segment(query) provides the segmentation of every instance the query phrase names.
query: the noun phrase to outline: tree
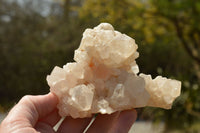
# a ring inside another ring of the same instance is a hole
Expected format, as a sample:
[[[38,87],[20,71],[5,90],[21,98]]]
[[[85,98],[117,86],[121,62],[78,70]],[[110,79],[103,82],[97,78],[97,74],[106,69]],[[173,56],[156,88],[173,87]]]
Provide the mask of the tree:
[[[164,1],[163,1],[156,0],[151,2],[154,6],[156,10],[152,13],[152,15],[161,17],[169,21],[174,27],[174,31],[175,29],[178,38],[180,39],[181,43],[190,57],[197,63],[200,65],[200,27],[198,23],[200,20],[200,2],[195,0],[191,0],[191,1],[186,0],[178,1],[179,0],[172,1],[170,0]]]
[[[23,5],[19,5],[19,4],[15,2],[11,2],[4,0],[0,0],[0,61],[0,85],[1,83],[0,92],[0,105],[4,106],[6,109],[13,105],[17,101],[23,96],[27,94],[43,94],[49,92],[49,88],[46,81],[46,77],[52,70],[55,65],[62,67],[66,62],[73,61],[73,51],[77,48],[80,41],[81,35],[81,29],[77,27],[79,23],[76,21],[77,15],[73,16],[69,15],[69,18],[66,19],[67,14],[71,14],[71,12],[67,12],[63,13],[63,8],[60,4],[56,3],[52,3],[52,9],[49,14],[45,16],[36,9],[41,7],[34,4],[42,4],[41,2],[31,1],[24,1]]]

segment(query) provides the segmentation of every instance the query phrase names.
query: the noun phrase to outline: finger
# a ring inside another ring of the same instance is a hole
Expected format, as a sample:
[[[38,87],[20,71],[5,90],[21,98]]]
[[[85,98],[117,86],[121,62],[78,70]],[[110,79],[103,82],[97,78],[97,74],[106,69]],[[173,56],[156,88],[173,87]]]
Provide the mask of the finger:
[[[113,126],[113,123],[114,125],[119,115],[119,112],[115,112],[115,113],[108,115],[109,114],[101,115],[103,114],[98,114],[98,115],[93,123],[89,128],[87,131],[87,133],[110,133],[110,131]]]
[[[39,122],[38,122],[35,127],[35,129],[37,132],[38,133],[55,133],[54,129],[48,124],[47,123]]]
[[[58,109],[56,109],[44,118],[39,120],[39,121],[47,124],[51,126],[52,127],[56,125],[61,118],[61,117],[58,112]]]
[[[27,106],[34,106],[34,107],[36,110],[39,117],[39,118],[43,118],[44,117],[55,109],[58,102],[58,100],[56,96],[52,93],[48,93],[50,94],[35,96],[27,96],[27,99],[25,95],[25,97],[24,100],[25,98],[24,103],[26,104],[27,102]]]
[[[68,117],[65,118],[65,119],[60,126],[57,131],[59,133],[67,133],[65,132],[70,133],[79,133],[84,131],[87,126],[90,122],[92,118],[81,118],[73,119],[73,118],[68,116]]]
[[[134,110],[130,110],[122,111],[117,119],[117,120],[113,126],[110,132],[111,133],[128,133],[128,132],[135,121],[137,117],[137,112],[133,109]]]
[[[50,93],[46,95],[36,96],[26,96],[21,99],[18,104],[14,106],[12,110],[9,112],[8,116],[5,121],[6,121],[17,124],[19,123],[23,123],[27,125],[23,125],[26,126],[28,125],[34,127],[38,119],[44,117],[55,109],[58,101],[57,97],[54,94]]]

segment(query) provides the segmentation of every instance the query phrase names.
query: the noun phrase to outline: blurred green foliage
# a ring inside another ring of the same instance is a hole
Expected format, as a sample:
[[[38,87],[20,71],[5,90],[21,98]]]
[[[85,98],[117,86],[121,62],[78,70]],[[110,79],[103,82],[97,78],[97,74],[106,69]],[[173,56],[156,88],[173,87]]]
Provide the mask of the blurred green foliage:
[[[195,0],[151,0],[147,1],[143,0],[83,0],[64,0],[60,3],[53,0],[50,12],[45,16],[35,10],[31,3],[24,3],[23,7],[14,2],[8,2],[5,0],[0,0],[0,94],[0,105],[6,108],[19,100],[23,95],[30,94],[43,94],[49,91],[45,78],[51,71],[55,65],[61,66],[70,61],[73,61],[73,51],[78,47],[82,33],[86,27],[93,27],[97,25],[101,22],[109,22],[118,30],[134,38],[139,46],[140,57],[137,60],[141,72],[154,75],[152,76],[160,75],[177,79],[182,81],[182,89],[181,96],[175,102],[172,109],[168,110],[152,108],[145,108],[139,119],[151,119],[155,121],[164,121],[166,124],[166,132],[176,129],[181,129],[186,132],[200,132],[200,126],[195,126],[200,123],[200,55],[200,28],[199,24],[200,14],[200,2]]]
[[[48,86],[46,82],[46,75],[50,73],[54,66],[56,65],[60,66],[65,64],[66,62],[73,61],[73,53],[74,49],[78,46],[81,36],[81,32],[79,27],[78,22],[75,21],[76,17],[67,18],[67,14],[55,14],[52,8],[52,13],[47,16],[43,16],[32,7],[33,6],[31,2],[26,3],[22,6],[14,2],[10,3],[5,0],[0,0],[0,66],[0,85],[1,83],[0,92],[0,100],[3,105],[8,107],[15,102],[17,102],[20,98],[26,94],[43,94],[49,92]]]

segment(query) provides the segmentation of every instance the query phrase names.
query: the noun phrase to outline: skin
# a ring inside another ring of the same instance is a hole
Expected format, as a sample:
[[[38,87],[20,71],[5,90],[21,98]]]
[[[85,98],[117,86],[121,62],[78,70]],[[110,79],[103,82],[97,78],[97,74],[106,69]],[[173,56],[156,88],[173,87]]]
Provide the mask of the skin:
[[[46,95],[34,96],[24,96],[11,110],[7,116],[2,122],[0,126],[0,132],[3,133],[39,133],[37,132],[46,133],[80,133],[84,131],[87,126],[90,122],[92,118],[82,118],[74,119],[68,116],[64,120],[61,124],[57,131],[54,131],[53,127],[54,127],[61,117],[60,117],[56,108],[58,101],[57,97],[54,94],[50,93]],[[120,112],[116,112],[110,115],[106,115],[98,114],[95,120],[92,124],[87,131],[87,133],[127,133],[134,122],[135,122],[137,115],[136,111],[134,110],[128,110]]]

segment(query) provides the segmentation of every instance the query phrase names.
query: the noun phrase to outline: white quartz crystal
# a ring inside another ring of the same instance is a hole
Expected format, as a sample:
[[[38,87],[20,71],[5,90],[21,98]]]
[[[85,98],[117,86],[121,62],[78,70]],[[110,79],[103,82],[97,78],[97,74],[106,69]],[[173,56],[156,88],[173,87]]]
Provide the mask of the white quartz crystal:
[[[61,68],[56,66],[53,70],[51,74],[47,76],[47,80],[50,87],[50,91],[54,93],[59,98],[58,108],[61,116],[66,116],[70,115],[74,118],[79,118],[88,117],[95,113],[110,114],[117,111],[147,106],[162,107],[160,108],[170,109],[175,98],[180,95],[181,83],[180,81],[164,78],[159,76],[154,79],[152,79],[150,75],[141,74],[138,76],[139,69],[135,60],[140,55],[137,51],[138,46],[136,45],[135,40],[128,36],[117,31],[108,23],[102,23],[93,29],[86,29],[83,36],[80,46],[75,52],[74,59],[77,62],[68,63]]]

